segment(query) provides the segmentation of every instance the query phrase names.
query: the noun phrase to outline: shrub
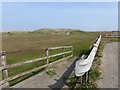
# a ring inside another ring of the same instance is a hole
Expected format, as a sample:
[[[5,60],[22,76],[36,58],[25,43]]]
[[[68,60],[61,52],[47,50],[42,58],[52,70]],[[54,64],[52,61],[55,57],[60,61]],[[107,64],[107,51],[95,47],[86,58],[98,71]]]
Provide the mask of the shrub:
[[[53,76],[57,73],[56,72],[54,68],[52,68],[48,69],[48,71],[46,73],[51,76]]]

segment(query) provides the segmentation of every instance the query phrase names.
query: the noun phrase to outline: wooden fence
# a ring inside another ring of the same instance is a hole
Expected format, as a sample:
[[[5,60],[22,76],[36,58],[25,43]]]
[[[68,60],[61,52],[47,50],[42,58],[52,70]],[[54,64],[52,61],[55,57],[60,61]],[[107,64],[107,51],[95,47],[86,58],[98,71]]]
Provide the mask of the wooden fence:
[[[62,55],[62,58],[63,60],[69,58],[73,56],[73,46],[64,46],[60,47],[56,47],[50,48],[38,49],[40,50],[44,50],[46,52],[46,56],[44,57],[31,60],[19,62],[17,63],[7,65],[6,60],[6,55],[8,54],[12,54],[22,52],[29,52],[34,50],[26,50],[12,51],[8,52],[2,51],[0,53],[0,76],[2,77],[0,81],[0,86],[1,88],[8,87],[9,87],[9,81],[13,80],[22,76],[28,74],[32,72],[40,69],[43,68],[47,67],[57,62],[61,61],[61,59],[59,60],[57,60],[53,62],[49,62],[49,60],[50,58]],[[11,68],[20,66],[25,64],[32,63],[37,61],[41,61],[42,60],[46,60],[46,64],[35,68],[24,72],[11,77],[9,77],[8,73],[8,69]],[[54,50],[56,50],[59,49],[63,52],[57,54],[49,55],[49,51]],[[67,51],[64,50],[67,48],[71,49]],[[65,54],[71,54],[69,55],[65,57]]]

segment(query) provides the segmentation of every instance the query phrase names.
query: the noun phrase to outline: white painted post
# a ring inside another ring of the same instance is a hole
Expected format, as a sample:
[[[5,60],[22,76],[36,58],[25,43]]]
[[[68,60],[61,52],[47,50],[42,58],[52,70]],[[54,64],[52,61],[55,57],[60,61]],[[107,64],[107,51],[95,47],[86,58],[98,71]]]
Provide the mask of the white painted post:
[[[46,49],[46,53],[47,61],[47,66],[49,66],[49,51],[50,50]]]

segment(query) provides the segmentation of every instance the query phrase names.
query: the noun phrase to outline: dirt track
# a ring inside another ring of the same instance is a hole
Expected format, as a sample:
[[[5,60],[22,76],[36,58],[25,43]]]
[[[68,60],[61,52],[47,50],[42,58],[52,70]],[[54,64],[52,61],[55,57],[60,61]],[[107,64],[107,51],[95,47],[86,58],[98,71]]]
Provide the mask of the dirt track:
[[[118,43],[117,43],[113,42],[115,43],[110,43],[106,44],[104,49],[103,52],[103,56],[101,66],[100,66],[102,74],[101,79],[97,81],[98,87],[99,88],[118,88],[118,57],[119,53],[118,55],[118,50],[119,46],[118,48]]]

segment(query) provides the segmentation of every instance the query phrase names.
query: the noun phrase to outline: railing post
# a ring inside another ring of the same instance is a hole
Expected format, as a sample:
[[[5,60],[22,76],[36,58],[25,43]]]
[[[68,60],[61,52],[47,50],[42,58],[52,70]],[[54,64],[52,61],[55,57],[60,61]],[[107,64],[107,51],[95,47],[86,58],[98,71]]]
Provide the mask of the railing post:
[[[62,47],[62,53],[64,53],[65,49],[65,47]],[[65,56],[65,54],[63,54],[63,59]]]
[[[83,82],[83,76],[84,75],[80,76],[80,77],[79,81],[81,85]],[[84,53],[81,57],[81,60],[84,60]]]
[[[47,66],[49,66],[49,49],[47,47],[46,52],[47,62]]]
[[[6,67],[6,56],[0,56],[0,63],[3,68],[1,72],[2,72],[2,79],[6,81],[5,82],[2,86],[2,88],[4,88],[9,87],[8,76],[8,70],[4,67]]]
[[[88,78],[89,72],[90,71],[86,72],[85,76],[86,74],[85,79],[86,83],[88,80]]]
[[[80,84],[84,83],[83,82],[83,76],[80,76]]]

